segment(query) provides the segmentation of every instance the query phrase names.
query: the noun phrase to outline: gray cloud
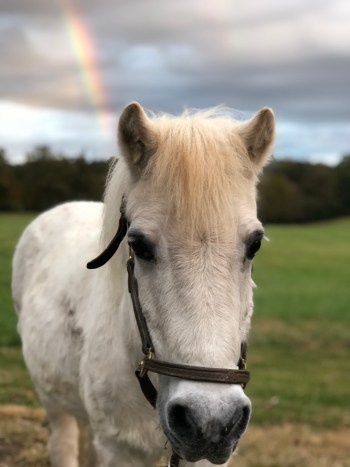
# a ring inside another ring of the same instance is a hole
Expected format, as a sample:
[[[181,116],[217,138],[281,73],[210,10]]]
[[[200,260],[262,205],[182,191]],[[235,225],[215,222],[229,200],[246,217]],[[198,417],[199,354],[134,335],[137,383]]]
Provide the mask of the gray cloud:
[[[147,0],[130,0],[126,2],[119,0],[76,0],[75,5],[94,38],[101,77],[103,81],[110,111],[117,115],[124,104],[136,99],[151,109],[178,112],[185,106],[206,107],[223,103],[233,108],[255,110],[265,105],[274,107],[278,119],[308,124],[350,123],[350,94],[347,89],[350,78],[350,30],[349,26],[350,6],[346,0],[292,0],[283,2],[250,0],[231,2],[212,0],[201,2],[194,0]],[[20,103],[41,108],[92,112],[91,103],[82,84],[82,77],[67,34],[62,1],[22,0],[2,0],[0,16],[0,100]]]

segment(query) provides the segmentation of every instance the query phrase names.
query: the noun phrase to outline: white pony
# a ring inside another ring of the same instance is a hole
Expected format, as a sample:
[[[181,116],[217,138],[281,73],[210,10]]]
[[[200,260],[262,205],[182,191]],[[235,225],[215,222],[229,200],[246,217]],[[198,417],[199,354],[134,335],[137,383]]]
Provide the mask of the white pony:
[[[158,389],[156,411],[145,401],[134,373],[142,356],[140,339],[127,286],[128,242],[135,253],[135,274],[139,287],[139,298],[158,359],[181,364],[236,369],[238,364],[241,344],[247,341],[253,307],[251,269],[252,259],[264,234],[256,212],[256,184],[258,175],[269,156],[274,136],[274,118],[271,110],[265,107],[247,122],[236,122],[216,110],[193,113],[188,112],[179,117],[164,115],[148,117],[138,103],[132,103],[123,111],[119,124],[120,160],[112,165],[108,178],[104,203],[82,202],[67,203],[42,214],[27,227],[18,244],[13,261],[13,296],[19,319],[18,328],[22,339],[25,362],[50,423],[49,454],[54,467],[78,467],[78,418],[90,425],[99,465],[106,467],[151,467],[173,449],[181,458],[181,465],[209,466],[214,464],[226,465],[248,423],[251,405],[241,385],[194,381],[168,376],[155,376],[153,380]],[[109,264],[95,271],[86,270],[86,263],[97,255],[110,241],[116,230],[123,196],[128,224],[127,236]]]

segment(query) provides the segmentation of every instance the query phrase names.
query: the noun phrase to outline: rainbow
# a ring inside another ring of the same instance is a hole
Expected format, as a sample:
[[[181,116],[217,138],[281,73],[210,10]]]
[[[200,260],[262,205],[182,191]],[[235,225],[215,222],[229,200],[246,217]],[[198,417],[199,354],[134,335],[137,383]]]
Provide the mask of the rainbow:
[[[84,21],[74,4],[74,0],[62,0],[62,4],[64,20],[67,32],[72,48],[80,69],[82,83],[89,101],[96,113],[97,118],[102,130],[109,130],[110,122],[110,113],[108,109],[106,96],[100,71],[98,65],[96,50],[94,44],[93,38]]]

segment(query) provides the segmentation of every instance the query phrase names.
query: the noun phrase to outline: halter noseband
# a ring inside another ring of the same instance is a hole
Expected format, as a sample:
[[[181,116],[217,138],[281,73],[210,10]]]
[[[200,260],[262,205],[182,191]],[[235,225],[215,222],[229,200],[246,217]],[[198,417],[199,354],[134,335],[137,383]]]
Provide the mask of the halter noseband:
[[[157,391],[150,379],[148,375],[148,371],[164,375],[193,381],[229,384],[240,384],[244,388],[249,381],[250,377],[250,372],[245,368],[247,347],[246,341],[241,343],[241,352],[238,364],[238,369],[213,368],[207,367],[177,364],[159,360],[154,358],[155,351],[139,299],[138,286],[137,280],[134,274],[134,254],[132,249],[130,248],[129,258],[127,262],[128,280],[128,287],[132,301],[134,313],[140,335],[144,357],[135,373],[137,377],[142,391],[145,397],[151,405],[155,408],[157,399]],[[118,230],[110,243],[102,253],[87,264],[87,269],[95,269],[100,267],[107,263],[115,253],[119,247],[128,230],[128,223],[125,213],[125,200],[123,196],[123,200],[120,209],[121,217],[120,215]],[[180,457],[175,453],[173,453],[169,462],[169,467],[174,467],[178,466]]]

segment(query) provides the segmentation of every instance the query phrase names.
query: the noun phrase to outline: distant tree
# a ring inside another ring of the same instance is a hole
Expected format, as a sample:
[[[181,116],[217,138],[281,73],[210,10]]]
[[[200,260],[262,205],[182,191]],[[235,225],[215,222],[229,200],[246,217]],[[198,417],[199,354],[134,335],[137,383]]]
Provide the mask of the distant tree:
[[[350,215],[350,155],[346,155],[339,164],[336,168],[336,176],[337,182],[336,193],[338,197],[341,207],[341,211],[343,215]]]
[[[10,175],[10,170],[11,170],[6,158],[5,150],[0,148],[0,210],[8,210],[10,207],[9,191]]]
[[[102,200],[103,192],[109,163],[105,161],[87,161],[82,154],[75,158],[68,158],[46,146],[38,146],[29,153],[25,163],[12,166],[8,161],[4,150],[0,148],[0,210],[20,210],[41,211],[63,202],[73,200]],[[335,167],[290,160],[277,160],[268,166],[259,185],[259,216],[263,221],[278,223],[304,222],[335,217],[341,215],[350,215],[350,154]]]
[[[17,209],[19,200],[20,199],[19,186],[13,172],[13,168],[9,163],[6,156],[5,150],[0,148],[0,210],[4,211],[13,210]]]
[[[327,166],[323,164],[307,164],[306,166],[307,172],[302,187],[305,199],[305,206],[306,218],[309,220],[319,220],[338,216],[341,210],[339,199],[336,192],[337,181],[336,180],[336,173],[333,167]]]
[[[259,216],[263,222],[280,223],[301,222],[305,219],[302,194],[297,184],[287,178],[285,175],[277,173],[269,173],[261,180],[259,187],[258,210]]]
[[[299,214],[295,217],[294,222],[318,220],[334,217],[340,214],[341,210],[340,201],[336,193],[337,179],[336,172],[333,167],[327,166],[323,164],[313,164],[306,162],[302,162],[286,160],[273,162],[267,169],[266,175],[273,174],[277,174],[282,175],[293,184],[298,187],[299,194],[302,198],[303,210],[302,218],[300,218],[300,212],[298,207]]]
[[[59,159],[59,158],[58,154],[54,153],[48,146],[44,145],[40,145],[36,147],[35,147],[32,151],[28,153],[26,159],[28,163],[39,161],[50,161]]]
[[[74,200],[101,200],[103,193],[105,180],[108,168],[108,162],[104,161],[96,162],[87,162],[82,154],[77,158],[66,158],[62,154],[54,152],[46,146],[39,146],[29,153],[25,163],[21,165],[13,166],[13,170],[21,188],[21,192],[19,208],[23,210],[38,211],[44,210],[63,202]]]

